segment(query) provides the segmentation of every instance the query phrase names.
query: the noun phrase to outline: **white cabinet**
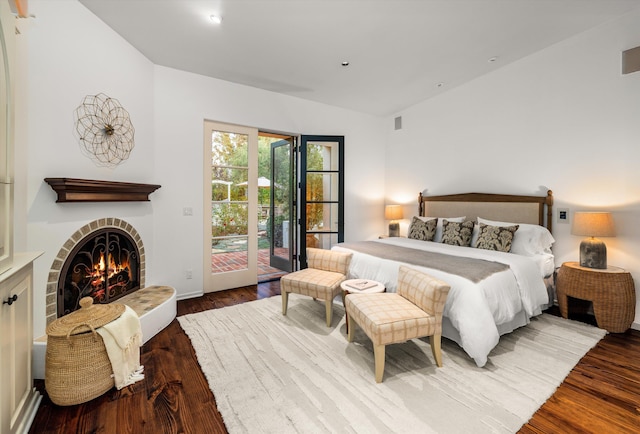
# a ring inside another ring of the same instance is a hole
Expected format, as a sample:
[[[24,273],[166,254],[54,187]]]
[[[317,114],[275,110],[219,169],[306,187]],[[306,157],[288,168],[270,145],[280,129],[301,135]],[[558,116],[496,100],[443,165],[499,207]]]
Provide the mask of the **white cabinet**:
[[[0,275],[0,295],[2,304],[0,308],[0,433],[4,434],[27,433],[37,410],[41,395],[34,389],[32,371],[33,313],[33,260],[40,256],[40,253],[15,254],[12,268]]]
[[[12,196],[13,188],[13,160],[14,132],[14,108],[12,68],[15,48],[15,19],[9,8],[9,2],[0,0],[0,273],[4,272],[11,266],[13,251],[13,200]]]
[[[33,386],[32,365],[33,320],[33,262],[41,253],[13,254],[13,159],[14,123],[12,66],[15,46],[15,18],[9,10],[9,2],[0,0],[0,211],[0,303],[0,386],[0,434],[8,434],[27,433],[31,424],[41,398]]]

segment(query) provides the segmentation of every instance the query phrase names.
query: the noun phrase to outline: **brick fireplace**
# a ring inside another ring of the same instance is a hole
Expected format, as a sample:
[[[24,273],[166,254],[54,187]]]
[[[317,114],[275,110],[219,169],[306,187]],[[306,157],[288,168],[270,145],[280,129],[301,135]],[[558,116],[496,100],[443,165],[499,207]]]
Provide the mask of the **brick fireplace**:
[[[47,280],[46,301],[46,323],[49,324],[59,317],[74,310],[73,307],[83,295],[93,296],[95,303],[108,303],[145,286],[145,251],[140,235],[130,223],[117,218],[103,218],[91,222],[77,230],[63,245],[52,264]],[[73,294],[65,295],[69,286],[73,286]],[[113,277],[108,275],[106,270],[114,270]],[[86,261],[82,259],[75,259],[79,256],[88,257]],[[122,270],[118,269],[125,260],[127,265],[122,265]],[[107,262],[100,265],[100,261]]]
[[[98,303],[115,301],[131,308],[140,318],[144,344],[173,321],[177,312],[177,293],[173,287],[158,285],[145,286],[146,255],[141,236],[131,224],[123,220],[111,217],[98,219],[81,227],[63,244],[52,263],[47,279],[45,305],[46,325],[50,324],[59,317],[60,289],[67,281],[79,288],[89,289],[94,285],[98,292],[93,299]],[[67,178],[48,178],[44,179],[58,195],[57,202],[109,202],[148,201],[151,193],[161,185],[140,184]],[[45,379],[47,335],[33,339],[33,373],[35,379]],[[78,253],[88,257],[101,250],[108,253],[104,258],[104,265],[100,259],[86,263],[82,261],[70,262],[70,258]],[[114,291],[105,297],[100,293],[101,289]],[[97,235],[97,241],[86,242],[93,235]],[[87,274],[87,270],[94,270],[97,276]],[[109,251],[109,246],[113,246],[113,255]],[[110,253],[114,263],[108,257]],[[79,273],[84,268],[85,274]],[[131,264],[132,257],[136,262]],[[102,283],[100,275],[104,276]]]

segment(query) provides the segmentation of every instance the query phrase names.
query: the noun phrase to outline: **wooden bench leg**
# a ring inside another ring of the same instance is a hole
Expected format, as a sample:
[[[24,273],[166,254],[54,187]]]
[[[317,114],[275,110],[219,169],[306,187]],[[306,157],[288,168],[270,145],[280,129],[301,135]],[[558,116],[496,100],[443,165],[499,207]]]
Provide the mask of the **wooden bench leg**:
[[[438,367],[443,367],[442,361],[441,346],[441,335],[433,335],[429,337],[430,340],[430,344],[434,358]]]
[[[348,313],[346,309],[346,296],[348,293],[347,291],[343,290],[342,293],[342,300],[345,311],[345,329],[348,335],[349,329],[349,317]]]
[[[287,314],[288,300],[288,292],[284,291],[281,292],[282,300],[282,314],[285,315]]]
[[[326,311],[326,319],[327,327],[331,327],[332,317],[332,306],[333,302],[332,299],[330,299],[325,301]]]
[[[353,340],[354,331],[353,331],[355,327],[354,328],[355,323],[353,323],[352,326],[347,329],[347,338],[348,342],[352,342]],[[348,311],[345,311],[345,314],[348,321],[349,316]]]
[[[385,345],[374,345],[375,372],[375,379],[376,383],[381,383],[382,381],[384,371],[385,359]]]

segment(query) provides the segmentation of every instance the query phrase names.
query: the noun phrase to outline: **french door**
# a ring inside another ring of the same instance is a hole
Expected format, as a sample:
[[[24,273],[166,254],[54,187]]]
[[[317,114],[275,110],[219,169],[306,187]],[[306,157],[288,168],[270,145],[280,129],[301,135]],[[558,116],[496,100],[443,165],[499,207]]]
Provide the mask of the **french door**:
[[[271,233],[276,234],[271,241],[271,266],[287,271],[291,271],[297,268],[306,268],[306,247],[313,247],[327,249],[344,240],[344,136],[319,136],[301,135],[297,147],[295,137],[272,143],[271,160],[272,171],[271,212]]]
[[[285,271],[290,272],[294,270],[297,234],[296,215],[296,170],[297,164],[295,138],[291,137],[271,143],[271,153],[270,157],[271,173],[270,208],[269,230],[270,234],[270,266]]]
[[[259,240],[269,239],[269,266],[289,272],[306,266],[306,247],[330,248],[344,239],[344,136],[289,136],[261,133],[254,128],[204,121],[204,193],[203,197],[204,221],[204,274],[203,279],[204,293],[257,284],[258,274]],[[259,146],[259,135],[275,138],[270,144],[270,155],[266,156]],[[268,211],[265,206],[267,191],[269,199]]]
[[[299,240],[300,249],[299,260],[300,268],[306,268],[306,247],[329,249],[336,244],[344,241],[344,136],[307,136],[303,135],[300,139],[300,154],[299,211],[300,215],[299,226],[300,231]]]
[[[205,121],[204,130],[204,221],[204,292],[209,292],[257,284],[258,214],[258,179],[257,175],[258,161],[258,129]]]

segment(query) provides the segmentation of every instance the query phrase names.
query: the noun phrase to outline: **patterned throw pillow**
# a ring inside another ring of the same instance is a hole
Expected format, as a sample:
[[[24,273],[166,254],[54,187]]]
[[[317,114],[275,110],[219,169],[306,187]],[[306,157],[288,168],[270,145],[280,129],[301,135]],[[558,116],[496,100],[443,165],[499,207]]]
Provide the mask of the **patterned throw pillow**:
[[[506,252],[510,252],[515,232],[519,229],[519,225],[507,226],[497,226],[487,225],[483,223],[479,223],[479,235],[475,246],[476,248]]]
[[[452,222],[445,219],[443,221],[443,228],[442,243],[446,244],[469,247],[470,245],[474,225],[474,222],[470,221],[462,222]]]
[[[408,238],[413,239],[427,241],[433,241],[435,236],[437,223],[437,219],[427,220],[429,221],[424,221],[414,216],[412,221],[409,227],[408,234]]]

